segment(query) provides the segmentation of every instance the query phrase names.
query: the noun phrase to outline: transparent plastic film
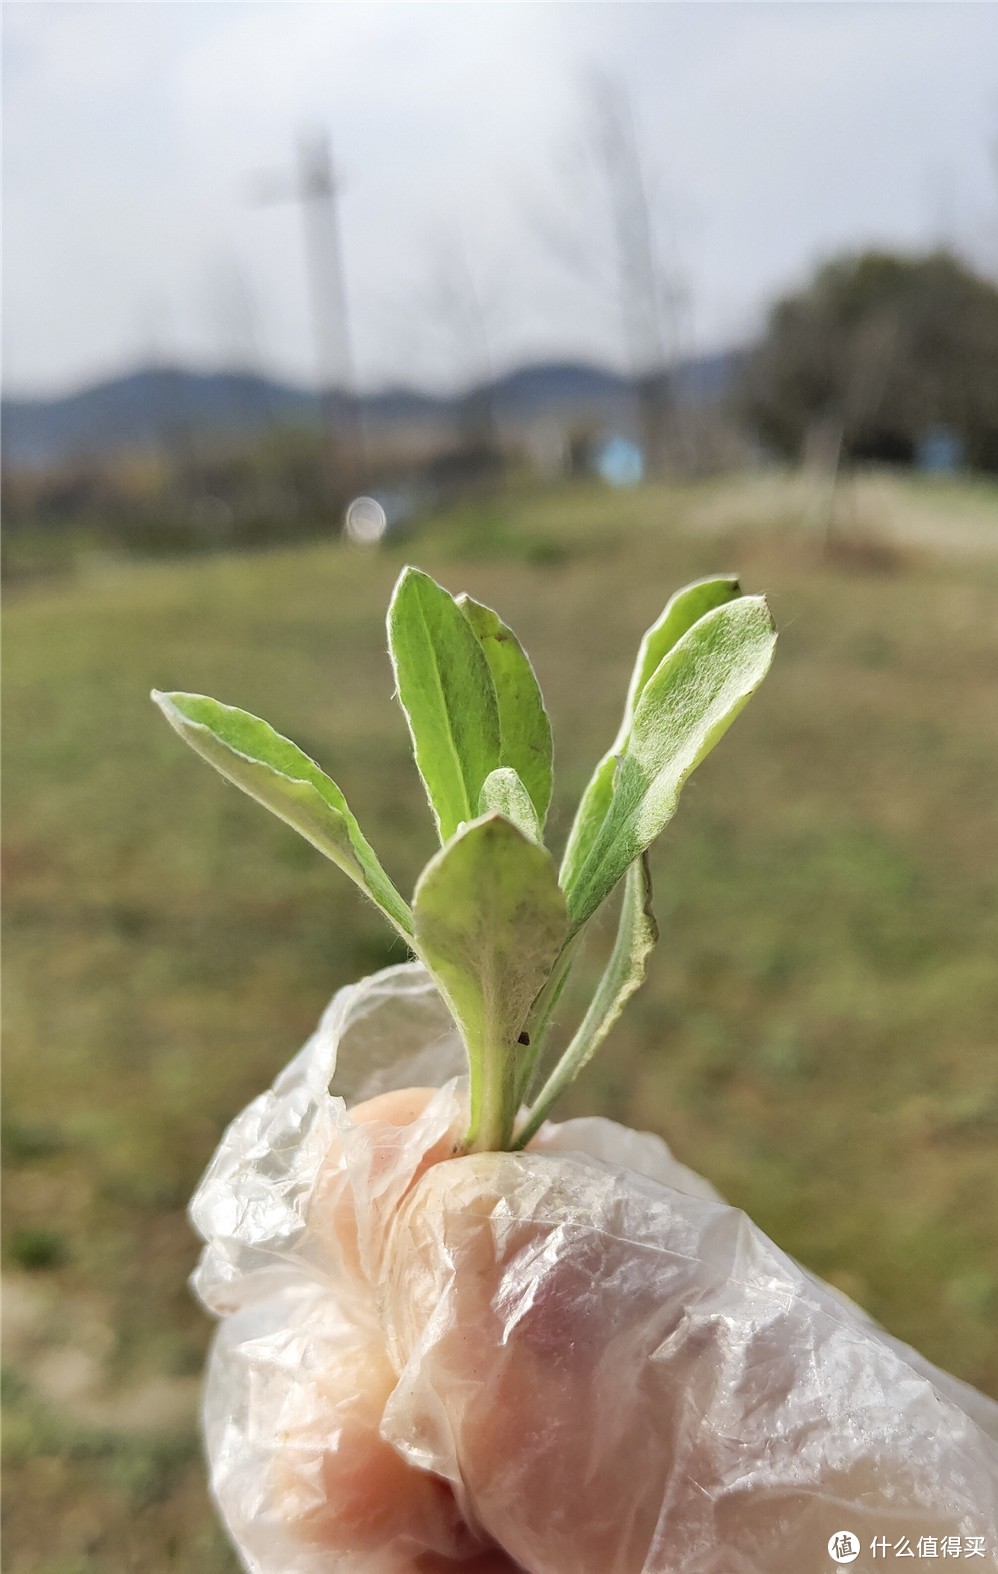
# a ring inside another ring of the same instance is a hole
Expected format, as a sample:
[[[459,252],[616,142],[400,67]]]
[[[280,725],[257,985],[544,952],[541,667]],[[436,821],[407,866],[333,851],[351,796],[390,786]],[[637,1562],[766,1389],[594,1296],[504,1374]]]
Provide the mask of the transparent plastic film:
[[[438,1574],[463,1568],[481,1574],[804,1574],[831,1569],[828,1540],[844,1529],[863,1547],[854,1568],[879,1567],[870,1544],[956,1537],[972,1568],[998,1568],[998,1407],[885,1334],[843,1296],[806,1273],[654,1138],[597,1118],[544,1126],[527,1152],[455,1156],[466,1121],[461,1042],[422,968],[409,963],[339,992],[297,1059],[229,1128],[191,1206],[205,1246],[193,1285],[221,1322],[210,1359],[204,1419],[214,1496],[247,1569],[267,1574]]]

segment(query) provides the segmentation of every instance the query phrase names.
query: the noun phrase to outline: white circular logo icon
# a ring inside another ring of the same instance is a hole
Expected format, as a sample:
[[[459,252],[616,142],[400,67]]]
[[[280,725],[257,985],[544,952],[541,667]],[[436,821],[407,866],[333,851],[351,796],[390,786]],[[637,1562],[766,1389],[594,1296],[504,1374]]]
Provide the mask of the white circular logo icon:
[[[827,1545],[828,1554],[836,1564],[841,1565],[852,1563],[858,1556],[861,1549],[859,1539],[852,1533],[848,1531],[838,1531],[831,1536]]]

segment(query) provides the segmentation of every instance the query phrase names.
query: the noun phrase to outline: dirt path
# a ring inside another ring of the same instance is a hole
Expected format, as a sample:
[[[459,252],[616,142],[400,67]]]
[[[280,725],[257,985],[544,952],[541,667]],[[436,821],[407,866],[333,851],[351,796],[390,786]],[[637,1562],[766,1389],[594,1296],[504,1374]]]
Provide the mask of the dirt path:
[[[883,474],[844,479],[838,486],[835,508],[836,529],[840,535],[959,557],[998,557],[998,491],[990,486],[958,488],[926,479],[920,484]],[[692,527],[715,532],[786,524],[820,535],[826,528],[829,500],[828,479],[800,473],[794,475],[760,474],[739,477],[690,509]]]

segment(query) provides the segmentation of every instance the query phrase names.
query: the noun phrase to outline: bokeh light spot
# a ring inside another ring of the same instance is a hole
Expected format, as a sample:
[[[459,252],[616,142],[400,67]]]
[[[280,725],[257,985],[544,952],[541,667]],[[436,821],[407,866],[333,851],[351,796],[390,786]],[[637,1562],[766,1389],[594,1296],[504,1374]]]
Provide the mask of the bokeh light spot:
[[[387,527],[387,516],[384,508],[378,500],[369,496],[359,496],[351,501],[346,510],[345,525],[349,539],[359,544],[368,545],[377,543],[383,536]]]

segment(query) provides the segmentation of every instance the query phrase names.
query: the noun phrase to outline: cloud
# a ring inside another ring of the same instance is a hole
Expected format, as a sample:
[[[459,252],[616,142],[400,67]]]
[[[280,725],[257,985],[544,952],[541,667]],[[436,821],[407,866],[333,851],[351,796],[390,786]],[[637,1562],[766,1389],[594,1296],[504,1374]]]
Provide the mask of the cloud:
[[[25,388],[73,382],[151,350],[211,364],[244,348],[277,370],[307,378],[314,372],[301,217],[292,205],[261,209],[247,200],[254,174],[292,169],[296,137],[310,125],[330,130],[342,183],[341,217],[357,359],[366,382],[402,377],[447,382],[473,369],[477,348],[462,341],[461,313],[439,309],[449,270],[475,281],[499,364],[536,352],[622,357],[606,210],[595,171],[579,163],[586,122],[585,79],[599,65],[628,84],[659,203],[663,235],[693,285],[699,342],[718,345],[749,332],[772,292],[802,275],[816,257],[849,243],[921,244],[948,228],[969,241],[984,234],[996,200],[985,150],[998,125],[998,8],[940,4],[249,4],[102,4],[79,1],[6,7],[5,355],[9,385]],[[221,277],[241,280],[227,309]]]

